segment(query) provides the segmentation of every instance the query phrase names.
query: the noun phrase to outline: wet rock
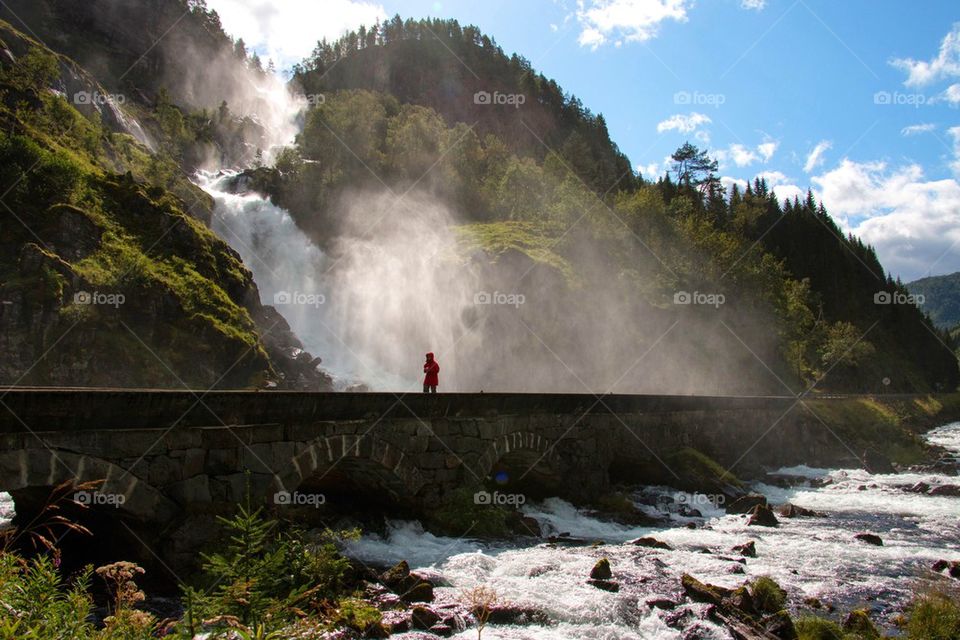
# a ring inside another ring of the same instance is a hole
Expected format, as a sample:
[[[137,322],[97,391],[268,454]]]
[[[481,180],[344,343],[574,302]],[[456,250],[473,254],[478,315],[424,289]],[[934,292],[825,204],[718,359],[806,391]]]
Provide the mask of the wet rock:
[[[704,583],[700,581],[688,574],[684,574],[681,578],[681,584],[686,595],[691,599],[697,602],[719,605],[733,594],[732,590],[717,586]]]
[[[602,558],[596,562],[590,573],[590,578],[594,580],[607,580],[612,578],[612,572],[608,558]]]
[[[816,609],[820,609],[824,607],[823,603],[819,598],[815,597],[808,597],[803,600],[805,605],[811,608]]]
[[[933,487],[928,491],[928,495],[933,496],[939,496],[960,497],[960,485],[938,485],[940,486]]]
[[[534,518],[525,516],[520,518],[519,523],[519,527],[521,535],[525,534],[540,538],[542,534],[539,522]]]
[[[919,482],[907,489],[907,492],[919,494],[924,494],[928,493],[930,489],[930,485],[924,482]]]
[[[743,556],[753,558],[757,557],[755,542],[751,540],[745,543],[733,547],[732,552],[739,554]]]
[[[667,543],[652,537],[641,537],[627,542],[636,546],[666,550],[672,550],[672,547]]]
[[[417,629],[428,630],[440,621],[440,616],[436,612],[429,608],[424,606],[415,606],[411,611],[412,626]]]
[[[815,511],[789,503],[784,503],[778,510],[779,515],[786,518],[805,517],[815,517],[819,515]]]
[[[761,621],[761,625],[766,632],[773,636],[782,640],[796,640],[798,636],[792,620],[786,611],[781,611],[766,617]]]
[[[612,580],[604,579],[589,579],[587,583],[601,590],[612,592],[619,592],[620,587],[618,583]]]
[[[534,607],[521,605],[510,603],[496,604],[489,608],[488,621],[491,624],[502,625],[546,625],[549,621],[549,617],[547,613],[540,609]]]
[[[429,602],[433,600],[433,591],[434,585],[420,576],[411,572],[407,561],[402,561],[379,576],[379,581],[406,602]]]
[[[689,517],[702,518],[703,516],[701,511],[695,508],[690,507],[687,505],[682,505],[678,510],[678,515],[685,517]]]
[[[753,526],[778,527],[779,523],[771,508],[765,504],[758,504],[748,512],[750,516],[747,524]]]
[[[664,610],[674,610],[678,605],[678,603],[671,599],[667,598],[653,598],[646,600],[645,604],[649,607],[652,608]]]
[[[756,614],[756,608],[754,604],[753,598],[749,590],[745,587],[741,586],[732,593],[724,602],[747,614],[752,615]]]
[[[858,533],[853,537],[858,540],[874,546],[883,546],[883,542],[879,535],[869,533]]]
[[[430,627],[429,630],[432,633],[438,635],[442,637],[448,637],[452,636],[454,631],[452,627],[445,624],[439,623]]]
[[[402,633],[408,631],[412,628],[412,620],[409,612],[402,610],[388,610],[382,611],[381,624],[392,634]]]
[[[858,638],[879,638],[880,635],[865,609],[858,609],[850,612],[844,621],[843,626],[844,631]]]
[[[748,494],[730,502],[726,507],[727,514],[744,514],[749,513],[755,507],[759,505],[767,506],[767,500],[765,496],[758,494]]]
[[[932,566],[932,570],[936,572],[942,572],[948,568],[949,568],[950,564],[951,563],[947,561],[942,559],[935,562]]]
[[[727,568],[727,573],[735,575],[740,575],[745,574],[745,569],[743,565],[739,564],[733,564]]]

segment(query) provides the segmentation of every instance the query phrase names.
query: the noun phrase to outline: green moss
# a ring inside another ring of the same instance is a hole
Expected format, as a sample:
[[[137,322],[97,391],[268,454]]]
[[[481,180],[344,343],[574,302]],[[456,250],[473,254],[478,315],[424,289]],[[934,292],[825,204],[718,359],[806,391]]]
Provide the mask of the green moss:
[[[510,536],[512,532],[509,522],[509,513],[500,506],[488,504],[477,504],[474,489],[465,487],[452,492],[444,504],[429,514],[428,521],[431,529],[446,535],[485,538],[504,538]]]
[[[753,602],[757,610],[764,614],[773,614],[783,610],[786,604],[786,592],[780,587],[778,583],[768,576],[760,576],[751,582],[750,586],[750,590]]]
[[[865,609],[858,609],[850,612],[843,624],[843,628],[847,635],[855,637],[858,640],[879,640],[880,634],[871,620],[868,613]]]
[[[554,250],[561,239],[551,227],[528,222],[512,221],[465,225],[456,228],[459,244],[458,250],[465,255],[479,249],[491,254],[494,260],[509,250],[518,251],[535,262],[557,269],[569,284],[576,287],[578,279],[571,264]]]
[[[834,622],[826,619],[815,616],[804,616],[795,621],[795,627],[798,636],[798,640],[844,640],[844,633],[840,626]]]
[[[669,471],[665,473],[664,483],[688,491],[715,492],[721,492],[729,486],[742,487],[744,483],[731,472],[705,454],[693,448],[687,447],[666,455],[663,459]]]

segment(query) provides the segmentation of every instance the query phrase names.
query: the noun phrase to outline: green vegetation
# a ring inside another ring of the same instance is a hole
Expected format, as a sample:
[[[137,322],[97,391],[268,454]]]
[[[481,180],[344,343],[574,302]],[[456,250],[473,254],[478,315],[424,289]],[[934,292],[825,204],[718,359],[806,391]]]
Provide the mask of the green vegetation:
[[[910,610],[906,630],[909,640],[954,640],[960,637],[960,600],[955,593],[951,595],[944,592],[933,592],[921,596],[914,602]]]
[[[490,504],[479,504],[475,499],[475,488],[464,487],[451,492],[444,504],[427,515],[429,528],[442,534],[459,537],[482,538],[505,538],[514,533],[510,523],[512,513],[502,506]]]
[[[679,480],[675,479],[662,483],[689,491],[715,491],[720,494],[730,487],[743,487],[742,481],[711,458],[703,453],[693,448],[687,447],[671,453],[664,457],[664,461],[669,470],[664,472],[672,477],[671,471],[679,475]]]
[[[7,320],[11,331],[28,332],[37,356],[56,342],[58,351],[32,368],[23,383],[67,382],[92,385],[177,386],[184,383],[210,386],[226,371],[222,384],[249,387],[274,374],[248,307],[252,278],[237,256],[198,219],[209,215],[210,199],[190,183],[170,154],[150,155],[128,136],[105,131],[97,117],[86,118],[66,99],[47,90],[66,61],[0,21],[0,33],[16,53],[16,61],[0,60],[0,188],[6,193],[0,219],[4,232],[0,244],[0,290],[19,315]],[[0,377],[12,381],[24,374],[16,358],[10,358]],[[81,381],[73,379],[72,362],[92,360]],[[112,296],[109,304],[90,304],[85,294]],[[30,327],[40,317],[44,325]]]
[[[929,315],[934,324],[942,329],[952,329],[960,325],[960,272],[947,275],[925,277],[909,283],[906,286],[912,294],[923,296],[924,300],[921,306]]]
[[[765,614],[775,614],[785,609],[787,593],[779,586],[778,583],[768,576],[761,576],[750,582],[750,592],[754,605],[758,612]]]
[[[304,532],[265,518],[261,511],[242,506],[233,518],[222,518],[226,542],[222,551],[204,556],[203,570],[191,586],[183,585],[183,619],[160,621],[138,607],[146,597],[136,581],[144,575],[144,569],[130,562],[117,562],[97,568],[87,567],[66,583],[59,567],[59,552],[55,547],[26,561],[9,550],[0,550],[0,637],[39,640],[66,638],[73,640],[146,640],[160,635],[187,639],[203,632],[213,638],[290,638],[293,629],[305,635],[295,637],[317,637],[324,631],[347,628],[364,637],[384,637],[380,611],[362,599],[362,583],[346,558],[339,553],[337,544],[358,532],[327,533],[311,538]],[[101,628],[91,623],[93,575],[102,581],[111,600]]]

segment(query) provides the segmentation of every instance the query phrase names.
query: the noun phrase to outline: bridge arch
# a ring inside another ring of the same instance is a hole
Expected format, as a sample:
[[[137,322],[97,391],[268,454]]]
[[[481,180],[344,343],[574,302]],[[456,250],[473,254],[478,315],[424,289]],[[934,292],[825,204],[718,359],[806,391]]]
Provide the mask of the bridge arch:
[[[521,430],[497,436],[478,460],[478,468],[483,476],[508,487],[526,493],[530,493],[532,497],[546,497],[551,494],[555,494],[560,482],[560,460],[555,441],[539,433]]]
[[[123,497],[112,501],[120,512],[141,522],[168,522],[179,510],[171,500],[137,476],[110,462],[93,456],[55,449],[30,448],[0,452],[0,489],[15,495],[25,490],[53,487],[66,483],[80,484],[97,481],[103,481],[95,490],[98,494]]]
[[[367,435],[344,434],[317,438],[307,443],[306,447],[292,458],[289,470],[276,478],[281,491],[292,492],[303,486],[320,482],[329,477],[343,477],[352,481],[363,480],[365,475],[369,481],[388,491],[397,499],[411,498],[419,492],[426,482],[414,460],[400,447],[378,437]]]

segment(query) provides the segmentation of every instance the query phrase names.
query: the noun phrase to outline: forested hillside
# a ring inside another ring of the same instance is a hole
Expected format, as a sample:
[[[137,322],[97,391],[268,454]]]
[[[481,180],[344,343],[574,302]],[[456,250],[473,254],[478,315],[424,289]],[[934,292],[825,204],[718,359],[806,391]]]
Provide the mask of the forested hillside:
[[[530,384],[530,376],[505,377],[502,363],[515,359],[565,389],[580,392],[583,379],[621,391],[798,392],[815,384],[818,390],[875,391],[953,389],[959,380],[952,339],[912,305],[899,303],[907,291],[888,277],[871,248],[844,234],[815,199],[780,203],[762,180],[725,194],[708,152],[687,144],[678,149],[669,176],[640,176],[611,140],[604,121],[517,55],[507,56],[488,35],[450,20],[392,20],[325,42],[295,70],[291,89],[310,98],[296,144],[263,163],[269,123],[251,113],[240,84],[266,78],[261,62],[224,34],[216,15],[196,0],[124,3],[15,0],[7,5],[61,56],[5,26],[13,59],[4,62],[4,180],[13,186],[8,201],[41,220],[50,212],[69,211],[96,236],[119,241],[82,243],[85,233],[71,233],[63,251],[45,236],[40,243],[12,216],[3,225],[10,230],[6,287],[31,297],[41,290],[56,314],[73,313],[68,296],[81,285],[109,287],[131,294],[144,282],[161,279],[178,294],[177,312],[252,350],[262,360],[231,383],[251,380],[252,370],[296,358],[296,338],[288,336],[266,356],[256,347],[269,307],[260,308],[250,274],[208,229],[211,202],[187,179],[202,166],[253,167],[246,183],[290,210],[299,225],[336,263],[356,239],[377,233],[381,220],[450,230],[456,239],[456,254],[438,256],[450,268],[470,273],[472,286],[527,295],[528,303],[513,314],[498,306],[454,310],[473,340],[469,384],[496,388]],[[121,278],[120,255],[158,254],[174,238],[185,240],[141,278]],[[68,97],[82,88],[124,95],[124,109],[77,104]],[[67,166],[70,180],[42,179],[27,169],[35,162]],[[26,278],[22,269],[52,261],[36,273],[57,272],[69,286]],[[185,27],[153,49],[148,45],[179,11]],[[194,231],[186,240],[162,225],[171,215]],[[107,364],[113,346],[84,352],[84,361]],[[174,361],[192,347],[163,338]],[[573,370],[562,385],[556,381],[558,359]],[[110,213],[124,192],[141,200]],[[149,236],[158,224],[163,240],[150,247]],[[26,259],[32,241],[46,258]],[[22,324],[35,311],[14,306]],[[110,322],[95,311],[90,327]],[[227,370],[227,354],[210,372]],[[30,362],[32,355],[18,355],[9,362]]]
[[[296,70],[294,82],[305,94],[322,94],[326,101],[311,111],[297,147],[284,154],[276,168],[259,173],[262,187],[291,209],[320,244],[329,241],[342,194],[379,182],[428,188],[458,213],[464,237],[495,255],[508,249],[550,266],[587,289],[615,281],[635,304],[675,314],[670,298],[678,289],[722,292],[743,312],[723,320],[755,337],[757,354],[774,352],[778,374],[801,388],[829,372],[821,387],[856,390],[954,388],[958,378],[951,340],[910,304],[877,304],[877,293],[887,292],[895,303],[907,290],[889,278],[870,246],[844,234],[814,197],[781,204],[762,180],[725,194],[720,186],[716,165],[703,150],[687,145],[677,151],[673,173],[665,177],[622,174],[629,162],[610,140],[603,121],[516,55],[510,57],[477,29],[442,20],[404,21],[397,18],[347,35],[334,43],[321,42],[312,57]],[[478,91],[525,95],[523,104],[478,104],[473,95]],[[591,283],[586,272],[596,266],[582,255],[586,244],[605,256],[605,270]],[[764,313],[776,321],[735,324]],[[722,329],[710,337],[724,344],[731,336]]]

